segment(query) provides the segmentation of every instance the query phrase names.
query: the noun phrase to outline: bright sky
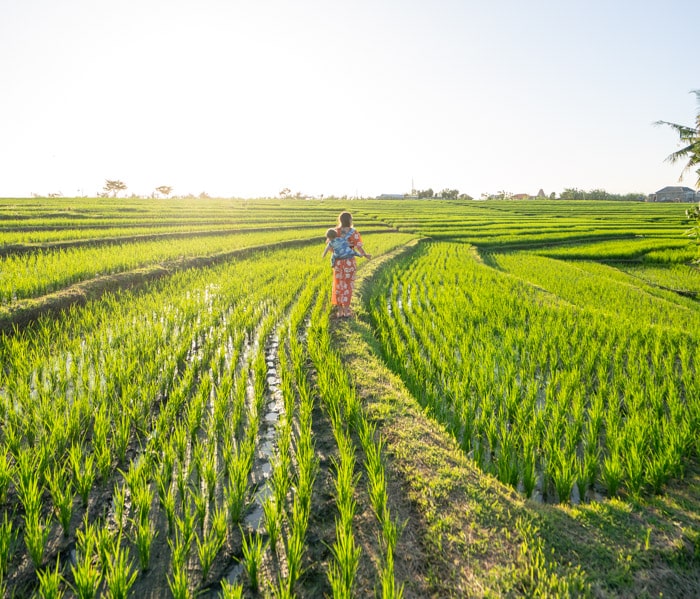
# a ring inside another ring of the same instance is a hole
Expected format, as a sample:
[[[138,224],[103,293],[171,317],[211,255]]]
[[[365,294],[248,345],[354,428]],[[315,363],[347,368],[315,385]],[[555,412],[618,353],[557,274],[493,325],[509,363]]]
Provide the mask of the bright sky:
[[[374,195],[424,189],[456,188],[475,197],[503,190],[513,193],[561,192],[565,188],[649,193],[677,183],[683,164],[669,165],[663,159],[679,147],[676,132],[651,125],[660,119],[693,126],[697,107],[691,90],[700,88],[698,54],[700,2],[694,0],[153,0],[0,0],[0,197],[28,196],[32,193],[97,194],[108,179],[121,179],[132,193],[147,195],[160,185],[172,185],[176,194],[248,197],[277,196],[282,188],[311,195]],[[692,187],[695,179],[688,174],[682,183]]]

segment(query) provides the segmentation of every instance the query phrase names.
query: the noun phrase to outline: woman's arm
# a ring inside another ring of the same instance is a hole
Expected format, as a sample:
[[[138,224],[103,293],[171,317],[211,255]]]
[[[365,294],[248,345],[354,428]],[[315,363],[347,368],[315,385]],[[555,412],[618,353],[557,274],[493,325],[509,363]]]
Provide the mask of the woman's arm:
[[[361,256],[371,260],[371,255],[367,253],[364,249],[362,240],[359,232],[355,230],[349,239],[350,244]]]

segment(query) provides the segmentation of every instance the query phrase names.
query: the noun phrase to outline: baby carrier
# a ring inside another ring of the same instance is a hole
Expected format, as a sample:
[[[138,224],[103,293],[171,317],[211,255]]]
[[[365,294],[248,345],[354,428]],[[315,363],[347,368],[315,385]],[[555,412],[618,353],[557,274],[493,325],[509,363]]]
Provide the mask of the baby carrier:
[[[345,259],[361,255],[351,247],[349,243],[349,237],[355,232],[354,228],[350,228],[350,230],[331,241],[331,245],[333,249],[333,252],[331,260],[332,265],[334,265],[337,259]]]

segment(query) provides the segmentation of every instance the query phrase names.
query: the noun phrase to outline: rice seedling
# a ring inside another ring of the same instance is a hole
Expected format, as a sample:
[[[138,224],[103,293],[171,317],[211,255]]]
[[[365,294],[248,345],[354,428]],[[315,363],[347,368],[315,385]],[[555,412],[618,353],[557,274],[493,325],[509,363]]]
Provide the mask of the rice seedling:
[[[139,561],[140,570],[143,572],[148,571],[150,566],[151,550],[153,542],[158,533],[151,522],[147,520],[145,521],[140,518],[132,521],[133,531],[133,541],[136,548]]]
[[[49,470],[48,483],[49,489],[57,516],[63,530],[64,536],[68,536],[70,531],[70,524],[73,513],[74,492],[72,481],[68,479],[64,470],[57,467]]]
[[[173,565],[173,571],[167,578],[168,586],[174,599],[191,599],[195,596],[190,589],[186,570],[185,570],[184,566],[179,566]]]
[[[3,519],[0,523],[0,582],[8,572],[8,567],[18,535],[18,531],[13,529],[12,522],[7,511],[3,512]]]
[[[263,544],[261,536],[256,534],[247,535],[243,532],[242,537],[242,542],[243,564],[248,577],[248,581],[253,591],[257,592],[259,588],[259,581],[258,576],[262,564]]]
[[[243,586],[240,584],[234,584],[224,579],[221,583],[221,593],[222,599],[242,599],[243,595]]]
[[[89,494],[92,489],[95,478],[94,459],[92,454],[83,453],[83,448],[77,444],[73,444],[69,451],[69,459],[73,473],[73,479],[76,490],[81,498],[83,507],[87,507]]]
[[[96,551],[98,544],[96,525],[89,522],[86,516],[82,528],[77,530],[76,557],[75,563],[71,567],[71,572],[73,579],[72,589],[80,599],[92,599],[97,596],[102,577],[102,572],[95,562]]]
[[[200,536],[196,536],[197,551],[202,571],[202,582],[206,581],[208,575],[211,567],[215,559],[222,547],[225,541],[225,535],[223,538],[216,529],[212,528],[200,541]]]
[[[335,528],[336,532],[335,542],[331,549],[334,558],[328,569],[328,578],[333,592],[333,596],[339,598],[349,598],[354,597],[353,588],[361,554],[361,549],[355,545],[355,540],[351,528],[337,519]]]
[[[175,529],[176,507],[176,502],[174,490],[171,488],[164,492],[161,501],[161,506],[165,513],[168,525],[168,533],[172,535]]]
[[[266,533],[267,531],[270,546],[273,552],[276,551],[277,543],[281,528],[281,520],[279,504],[277,500],[272,496],[267,496],[263,502],[262,505],[264,516]]]
[[[60,570],[60,560],[57,558],[55,570],[48,568],[37,572],[37,576],[39,581],[38,595],[43,599],[60,599],[64,596],[63,585],[65,581]]]
[[[0,503],[4,503],[6,501],[8,488],[13,477],[14,469],[12,463],[8,458],[8,454],[0,451]]]
[[[106,587],[107,596],[113,599],[127,599],[129,590],[133,585],[136,579],[138,572],[133,568],[130,557],[128,548],[121,545],[121,538],[117,538],[114,544],[113,553],[108,561],[104,579]]]
[[[42,518],[38,510],[27,512],[24,517],[24,541],[29,557],[37,570],[42,566],[46,547],[51,528],[51,522],[49,518]]]
[[[601,473],[601,476],[609,495],[613,496],[617,495],[619,489],[623,478],[623,472],[624,466],[618,453],[614,452],[604,457]]]

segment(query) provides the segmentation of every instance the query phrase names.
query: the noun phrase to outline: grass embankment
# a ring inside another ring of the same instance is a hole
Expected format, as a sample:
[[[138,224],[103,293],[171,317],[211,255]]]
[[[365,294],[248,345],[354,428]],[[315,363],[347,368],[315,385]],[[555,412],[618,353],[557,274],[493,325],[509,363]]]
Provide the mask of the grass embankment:
[[[362,301],[364,292],[371,283],[373,274],[390,255],[363,267],[359,280],[355,308],[359,318],[336,326],[335,342],[342,345],[342,355],[370,419],[376,422],[385,441],[390,508],[403,526],[396,553],[396,582],[404,584],[405,596],[463,597],[510,596],[696,597],[700,586],[700,474],[689,468],[684,481],[666,488],[663,495],[641,499],[636,502],[614,499],[574,506],[546,505],[525,499],[490,476],[480,471],[439,424],[428,418],[400,380],[382,362],[380,348],[365,317]],[[413,244],[400,251],[411,251]]]

